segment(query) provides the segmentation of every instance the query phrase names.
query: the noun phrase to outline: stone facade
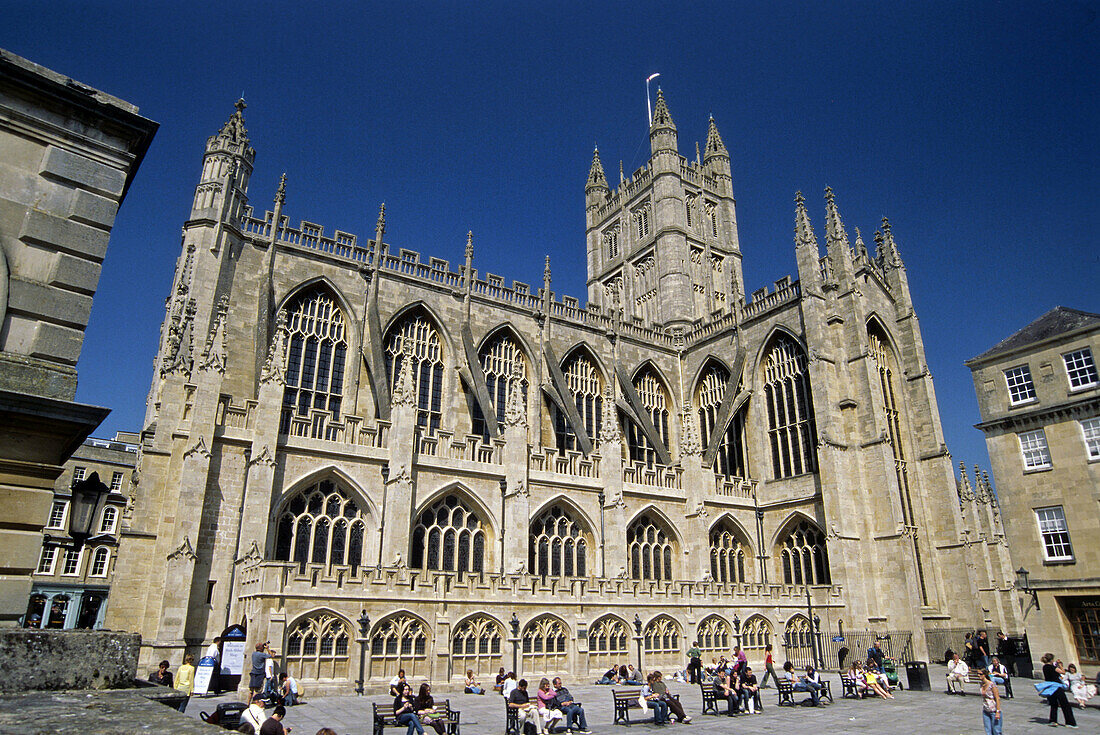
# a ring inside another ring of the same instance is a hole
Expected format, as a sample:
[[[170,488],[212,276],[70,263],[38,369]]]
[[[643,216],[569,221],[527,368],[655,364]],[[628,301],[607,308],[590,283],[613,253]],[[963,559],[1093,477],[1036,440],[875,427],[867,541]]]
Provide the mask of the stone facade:
[[[967,362],[972,371],[985,436],[1013,565],[1029,571],[1025,586],[1037,594],[1017,594],[1034,659],[1050,651],[1066,663],[1075,662],[1091,679],[1100,668],[1100,501],[1100,382],[1095,361],[1100,349],[1100,315],[1058,306],[983,354]]]
[[[42,528],[50,514],[54,485],[67,458],[107,415],[108,409],[74,403],[77,376],[76,365],[115,215],[158,126],[137,114],[137,107],[0,49],[0,238],[0,499],[5,509],[0,525],[0,625],[15,625],[23,615],[42,544]]]
[[[644,666],[683,666],[686,647],[698,638],[710,657],[742,641],[755,662],[773,640],[780,656],[809,659],[813,616],[824,631],[908,631],[914,656],[925,657],[925,629],[980,624],[964,519],[902,260],[885,219],[873,255],[858,234],[852,244],[831,191],[826,191],[826,253],[823,258],[801,194],[795,205],[797,272],[745,297],[729,155],[712,119],[703,158],[680,157],[672,115],[660,95],[652,118],[650,162],[611,191],[597,152],[586,185],[588,305],[552,292],[549,258],[540,289],[475,270],[472,234],[461,267],[386,243],[384,207],[371,240],[287,218],[285,177],[268,212],[257,213],[246,199],[255,154],[243,122],[243,102],[207,145],[164,322],[142,439],[134,513],[123,534],[115,580],[135,593],[110,598],[107,625],[141,631],[144,663],[194,650],[231,623],[246,622],[251,640],[272,640],[290,670],[319,689],[350,689],[365,644],[367,685],[385,682],[402,666],[414,677],[457,682],[468,667],[485,676],[517,659],[520,675],[559,672],[585,678],[643,650]],[[363,610],[371,620],[364,639],[356,621]]]
[[[101,627],[112,580],[120,526],[132,509],[132,475],[138,451],[138,434],[118,432],[113,439],[89,438],[74,452],[54,485],[54,495],[38,565],[32,577],[33,585],[22,623],[25,628],[62,629],[96,629]],[[72,485],[94,474],[111,490],[100,502],[91,530],[91,537],[78,548],[68,533]]]

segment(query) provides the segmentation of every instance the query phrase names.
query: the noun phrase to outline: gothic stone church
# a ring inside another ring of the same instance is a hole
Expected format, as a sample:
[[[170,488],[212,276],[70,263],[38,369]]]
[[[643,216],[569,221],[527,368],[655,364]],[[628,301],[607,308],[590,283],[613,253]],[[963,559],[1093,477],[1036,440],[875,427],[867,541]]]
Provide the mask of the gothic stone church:
[[[917,658],[926,658],[926,630],[981,624],[980,589],[997,599],[1004,569],[975,568],[904,266],[887,220],[875,235],[876,252],[848,236],[831,191],[826,190],[824,258],[801,195],[794,202],[798,275],[745,295],[729,154],[712,119],[701,158],[679,155],[676,126],[661,95],[652,114],[649,162],[611,191],[597,153],[586,183],[588,305],[552,292],[549,260],[541,289],[477,271],[469,243],[462,267],[385,243],[384,210],[371,241],[287,218],[282,181],[270,212],[255,213],[247,196],[255,155],[242,120],[243,104],[208,142],[167,308],[147,409],[134,500],[117,566],[106,626],[143,634],[143,664],[196,651],[231,622],[246,622],[250,640],[270,640],[288,669],[315,691],[349,691],[358,675],[360,646],[366,646],[368,686],[387,680],[401,667],[417,680],[459,681],[468,668],[487,678],[518,652],[519,675],[590,679],[614,662],[634,661],[639,638],[646,669],[683,667],[689,643],[698,639],[708,660],[741,641],[755,664],[772,641],[779,661],[808,659],[813,616],[828,640],[839,631],[908,631]],[[364,638],[357,620],[365,609],[370,621]]]

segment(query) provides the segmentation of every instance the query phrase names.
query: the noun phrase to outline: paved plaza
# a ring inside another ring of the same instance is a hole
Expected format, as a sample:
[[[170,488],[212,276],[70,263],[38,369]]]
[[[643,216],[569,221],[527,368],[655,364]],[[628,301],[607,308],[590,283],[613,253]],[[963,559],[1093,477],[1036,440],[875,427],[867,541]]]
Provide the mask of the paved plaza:
[[[965,733],[982,733],[981,701],[974,686],[968,687],[968,696],[949,696],[943,693],[943,667],[930,667],[934,692],[898,692],[895,701],[842,699],[839,676],[829,675],[837,703],[822,707],[776,707],[776,689],[764,690],[764,713],[753,716],[700,715],[701,703],[698,687],[670,681],[670,690],[679,694],[693,723],[658,727],[648,722],[627,727],[612,725],[611,686],[574,686],[566,682],[571,692],[584,704],[590,730],[601,735],[656,732],[673,733],[750,733],[792,735],[799,733],[859,733],[863,735],[901,735],[914,732],[923,735],[959,735]],[[305,705],[289,708],[285,723],[294,728],[293,735],[314,735],[321,727],[330,727],[340,735],[369,735],[371,731],[371,703],[378,702],[389,708],[393,700],[383,696],[310,698]],[[477,695],[436,693],[437,699],[450,698],[453,707],[461,711],[461,730],[464,735],[504,735],[504,702],[498,694]],[[1006,735],[1055,732],[1047,723],[1048,710],[1035,693],[1031,681],[1019,679],[1014,689],[1017,698],[1002,701]],[[1092,706],[1086,710],[1074,709],[1080,732],[1100,733],[1100,710]],[[197,718],[200,710],[212,711],[218,701],[231,701],[227,698],[192,698],[186,714]],[[386,733],[404,734],[404,729],[386,729]]]

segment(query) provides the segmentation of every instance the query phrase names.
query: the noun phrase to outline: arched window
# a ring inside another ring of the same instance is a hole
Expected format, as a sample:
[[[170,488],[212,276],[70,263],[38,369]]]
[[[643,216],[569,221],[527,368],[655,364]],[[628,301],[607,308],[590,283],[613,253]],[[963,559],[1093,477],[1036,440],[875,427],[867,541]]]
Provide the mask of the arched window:
[[[916,523],[912,503],[905,446],[902,430],[904,424],[901,405],[898,399],[895,376],[897,372],[894,354],[880,326],[872,322],[869,329],[869,350],[871,358],[877,369],[882,395],[881,414],[886,425],[888,440],[892,451],[905,525],[915,527]],[[916,529],[914,529],[912,540],[923,604],[928,605],[928,595],[922,557]]]
[[[286,378],[280,432],[288,433],[293,416],[307,416],[312,408],[330,412],[333,419],[339,419],[340,415],[347,347],[344,318],[336,302],[326,290],[316,286],[297,296],[286,305],[288,338]]]
[[[673,575],[673,544],[668,534],[648,513],[644,513],[630,525],[627,534],[628,552],[631,568],[631,578],[639,580],[671,580]]]
[[[759,615],[754,615],[743,623],[741,633],[741,645],[747,656],[754,660],[762,660],[765,656],[765,647],[772,642],[772,628],[770,622],[765,618]]]
[[[780,553],[784,583],[789,584],[800,584],[821,585],[830,584],[830,577],[825,537],[819,529],[804,519],[793,527],[781,544]]]
[[[412,371],[414,393],[417,398],[417,425],[430,434],[438,430],[441,420],[443,361],[442,341],[434,324],[421,314],[416,313],[406,317],[392,327],[385,341],[386,367],[391,391],[397,384],[406,344],[414,362]]]
[[[323,480],[295,494],[285,506],[279,517],[276,535],[275,560],[296,561],[303,572],[307,563],[350,566],[353,571],[362,563],[363,541],[365,533],[365,516],[357,502],[331,480]]]
[[[487,387],[498,425],[503,425],[507,406],[508,397],[512,382],[519,379],[525,407],[527,397],[528,373],[526,361],[521,348],[516,340],[507,333],[502,333],[484,346],[479,354],[479,358],[485,377]],[[473,414],[472,419],[473,433],[482,436],[483,440],[489,442],[489,430],[478,403],[473,400],[472,405]]]
[[[665,447],[669,447],[669,400],[665,388],[653,369],[647,366],[634,380],[633,386],[652,423]],[[629,423],[628,442],[631,461],[644,464],[651,468],[657,460],[657,453],[640,427],[631,422]]]
[[[622,619],[612,616],[606,616],[596,621],[588,630],[588,670],[601,673],[613,666],[619,665],[623,659],[629,656],[629,643],[633,635],[630,626]]]
[[[285,655],[285,667],[304,679],[342,679],[350,675],[348,670],[350,630],[348,623],[339,617],[328,613],[321,613],[306,618],[298,622],[288,633]]]
[[[99,533],[111,534],[114,533],[118,510],[113,506],[107,506],[103,509]]]
[[[594,447],[597,443],[602,424],[603,379],[592,359],[582,352],[577,352],[563,365],[563,374],[586,432]],[[578,450],[576,437],[564,416],[554,407],[555,429],[559,451]]]
[[[408,679],[427,676],[427,665],[428,635],[424,625],[420,620],[409,615],[402,614],[387,619],[377,625],[371,638],[371,677],[389,679],[396,675],[401,668],[405,670]]]
[[[720,408],[730,379],[730,372],[719,363],[711,360],[703,372],[698,383],[695,398],[699,416],[701,442],[704,447],[708,446],[716,425]],[[724,476],[748,477],[746,440],[745,435],[745,410],[741,409],[729,422],[718,449],[715,459],[714,472]]]
[[[683,656],[681,650],[681,629],[678,623],[666,615],[662,615],[655,618],[646,625],[643,632],[643,649],[645,653],[645,667],[651,670],[658,668],[681,665]]]
[[[502,649],[504,634],[500,624],[487,616],[478,616],[465,621],[455,628],[452,637],[452,671],[456,674],[463,674],[468,670],[473,670],[476,676],[487,676],[495,674],[497,669],[502,663]]]
[[[551,616],[542,616],[528,623],[522,634],[522,645],[523,667],[524,671],[536,671],[544,674],[565,671],[567,663],[567,629],[561,621]]]
[[[747,567],[746,562],[749,555],[747,546],[738,530],[727,520],[723,520],[710,531],[710,549],[711,575],[715,581],[725,583],[741,583],[747,581],[746,572]]]
[[[816,433],[813,415],[813,407],[805,353],[794,339],[781,333],[774,341],[764,360],[765,383],[773,474],[776,479],[816,471]]]
[[[458,495],[451,493],[437,500],[419,516],[413,530],[411,558],[410,564],[414,568],[439,571],[480,573],[484,570],[485,554],[485,531],[479,517]]]
[[[586,559],[587,543],[583,534],[581,525],[570,511],[558,504],[554,504],[539,515],[531,524],[529,555],[529,569],[534,575],[558,577],[586,577]]]
[[[726,621],[717,616],[710,616],[699,625],[697,641],[701,651],[712,653],[723,653],[731,650],[731,644],[732,634],[730,626]]]
[[[94,577],[106,577],[111,553],[109,547],[101,546],[94,551],[89,571],[89,576]]]
[[[806,617],[801,615],[796,615],[787,622],[784,638],[786,658],[798,668],[813,664],[813,643],[811,626]]]

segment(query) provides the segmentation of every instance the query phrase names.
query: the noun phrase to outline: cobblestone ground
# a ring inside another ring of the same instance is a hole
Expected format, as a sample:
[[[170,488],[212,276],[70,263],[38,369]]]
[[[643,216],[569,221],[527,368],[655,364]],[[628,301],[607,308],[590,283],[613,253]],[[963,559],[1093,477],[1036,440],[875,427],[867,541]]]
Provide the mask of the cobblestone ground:
[[[756,715],[722,716],[702,715],[699,688],[671,681],[670,690],[679,694],[693,723],[658,727],[648,722],[627,727],[612,725],[611,686],[570,686],[571,693],[583,702],[590,730],[601,735],[657,732],[705,735],[737,733],[796,735],[802,733],[859,733],[863,735],[955,735],[984,732],[981,717],[981,701],[975,686],[969,686],[967,696],[944,695],[942,667],[929,667],[935,692],[896,692],[896,700],[842,700],[839,676],[830,676],[837,703],[821,707],[776,707],[776,689],[764,690],[764,713]],[[330,727],[341,735],[370,735],[372,701],[391,706],[390,698],[377,696],[359,697],[340,696],[309,699],[306,704],[289,709],[285,724],[294,727],[293,735],[314,735],[321,727]],[[478,695],[436,693],[437,699],[450,698],[453,707],[460,710],[462,735],[504,734],[504,700],[497,694]],[[1015,698],[1003,701],[1004,734],[1054,733],[1047,720],[1049,711],[1036,694],[1029,680],[1016,680]],[[1100,710],[1096,707],[1074,710],[1080,733],[1100,733]],[[212,710],[217,702],[230,700],[193,698],[186,714],[197,718],[199,710]],[[386,733],[405,734],[403,729],[386,729]]]

